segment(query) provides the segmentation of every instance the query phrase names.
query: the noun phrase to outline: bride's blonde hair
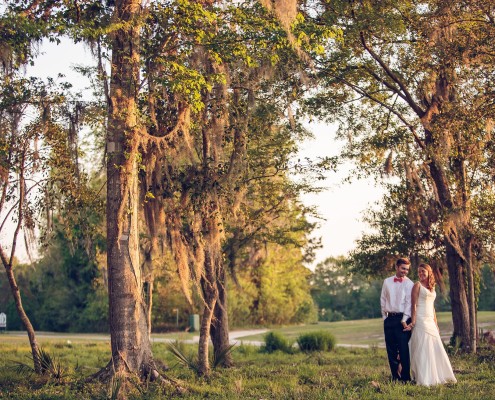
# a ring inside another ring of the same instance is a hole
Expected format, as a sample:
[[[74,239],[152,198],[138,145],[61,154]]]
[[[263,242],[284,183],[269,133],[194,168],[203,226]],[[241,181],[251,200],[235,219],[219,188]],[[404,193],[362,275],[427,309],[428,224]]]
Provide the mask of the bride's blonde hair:
[[[434,276],[433,271],[430,265],[423,263],[418,266],[418,270],[419,268],[423,268],[428,271],[428,289],[430,289],[430,291],[433,291],[435,287],[436,283],[436,281]]]

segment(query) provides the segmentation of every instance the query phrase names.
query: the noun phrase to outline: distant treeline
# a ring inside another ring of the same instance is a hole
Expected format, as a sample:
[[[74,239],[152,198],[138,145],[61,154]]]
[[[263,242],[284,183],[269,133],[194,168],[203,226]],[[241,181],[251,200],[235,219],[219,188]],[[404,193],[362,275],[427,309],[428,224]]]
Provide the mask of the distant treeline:
[[[343,258],[330,258],[317,266],[314,273],[293,262],[290,252],[274,248],[271,252],[272,256],[266,260],[265,267],[257,270],[258,277],[253,279],[253,271],[248,269],[236,275],[237,283],[230,279],[229,315],[232,327],[262,326],[319,321],[336,321],[380,317],[379,300],[383,278],[370,279],[362,275],[349,273]],[[57,239],[58,245],[54,245],[41,260],[31,266],[25,265],[18,268],[18,282],[22,292],[24,305],[37,330],[64,332],[108,332],[108,298],[105,280],[105,271],[100,270],[96,262],[91,262],[82,249],[75,251],[64,245],[64,238],[61,234]],[[152,331],[184,330],[189,328],[189,315],[198,313],[200,298],[195,299],[197,306],[191,306],[186,301],[174,271],[165,269],[156,281],[153,300]],[[495,310],[495,279],[490,267],[483,266],[479,288],[479,311]],[[22,326],[9,291],[4,271],[0,271],[0,312],[6,312],[9,330],[21,330]],[[450,311],[448,288],[446,293],[439,293],[436,302],[436,311]],[[411,279],[416,279],[412,271]]]
[[[18,284],[23,295],[23,304],[36,330],[63,332],[108,332],[108,306],[107,275],[103,253],[99,254],[105,243],[102,237],[95,235],[92,243],[93,251],[89,251],[87,246],[69,239],[65,232],[61,231],[54,235],[42,258],[31,265],[17,265],[16,270]],[[300,249],[290,245],[282,246],[270,243],[256,266],[247,265],[228,280],[229,292],[229,319],[232,326],[245,326],[290,324],[316,321],[317,310],[310,293],[309,283],[311,271],[302,265]],[[196,292],[192,304],[187,303],[173,262],[165,259],[155,273],[151,322],[153,331],[185,330],[189,328],[190,314],[200,314],[202,301]],[[5,271],[0,270],[0,311],[7,314],[8,330],[23,330],[8,286]]]
[[[344,258],[330,258],[317,266],[312,276],[311,285],[311,295],[319,308],[319,321],[331,321],[348,320],[380,317],[380,297],[383,278],[374,279],[355,273],[351,273]],[[484,265],[481,270],[479,286],[479,292],[478,311],[495,311],[495,293],[493,289],[495,282],[494,274],[488,265]],[[451,311],[448,286],[448,277],[447,279],[445,292],[441,293],[437,288],[437,297],[435,305],[437,311]],[[416,272],[412,270],[409,277],[413,280],[417,280]]]

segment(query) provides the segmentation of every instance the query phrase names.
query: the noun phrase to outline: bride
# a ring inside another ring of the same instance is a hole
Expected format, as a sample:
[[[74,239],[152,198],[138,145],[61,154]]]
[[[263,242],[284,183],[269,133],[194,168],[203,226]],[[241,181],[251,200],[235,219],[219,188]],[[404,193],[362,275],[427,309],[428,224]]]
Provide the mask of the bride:
[[[411,320],[412,335],[409,343],[411,358],[411,368],[412,376],[418,385],[430,386],[450,382],[456,382],[451,365],[445,350],[439,333],[434,306],[434,301],[436,297],[435,286],[435,279],[431,267],[427,264],[420,264],[418,268],[419,281],[414,284],[411,296]]]

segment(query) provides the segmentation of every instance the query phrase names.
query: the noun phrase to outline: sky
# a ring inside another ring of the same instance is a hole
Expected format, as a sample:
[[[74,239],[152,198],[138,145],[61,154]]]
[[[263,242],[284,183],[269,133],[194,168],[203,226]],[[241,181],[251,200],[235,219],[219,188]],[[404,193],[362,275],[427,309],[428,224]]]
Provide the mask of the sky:
[[[319,221],[320,227],[314,232],[314,236],[320,236],[323,247],[317,250],[315,261],[308,266],[311,270],[320,262],[331,256],[345,255],[355,247],[355,240],[361,236],[362,232],[370,230],[362,220],[363,212],[380,199],[384,190],[376,185],[372,179],[355,180],[350,183],[343,183],[344,178],[348,176],[353,167],[350,163],[335,171],[327,171],[325,181],[319,181],[317,185],[324,186],[325,190],[317,194],[307,194],[302,197],[303,204],[315,206],[323,219]],[[54,43],[45,43],[39,48],[40,52],[34,66],[27,69],[28,75],[36,75],[43,78],[50,76],[55,78],[58,72],[63,72],[65,76],[62,80],[71,82],[76,89],[84,89],[87,84],[72,68],[78,64],[87,66],[92,64],[92,57],[89,49],[82,45],[75,46],[65,42],[58,46]],[[313,159],[321,157],[337,155],[342,144],[335,140],[335,126],[322,123],[315,122],[305,125],[313,134],[315,139],[307,140],[301,144],[297,157],[302,159],[306,157]],[[26,261],[24,245],[18,247],[18,254],[22,260]]]
[[[322,248],[317,250],[315,261],[309,266],[312,270],[319,263],[330,257],[345,255],[355,247],[355,241],[360,238],[363,232],[370,232],[369,228],[363,221],[364,212],[380,200],[384,192],[383,188],[376,185],[372,178],[358,180],[344,181],[351,173],[354,167],[350,162],[342,166],[336,171],[328,171],[325,175],[326,179],[317,183],[326,189],[319,193],[302,195],[302,200],[305,205],[316,206],[322,219],[313,235],[321,237]],[[314,137],[303,142],[297,156],[313,159],[328,156],[334,156],[338,154],[343,144],[335,139],[335,126],[323,123],[313,123],[305,125],[313,133]]]

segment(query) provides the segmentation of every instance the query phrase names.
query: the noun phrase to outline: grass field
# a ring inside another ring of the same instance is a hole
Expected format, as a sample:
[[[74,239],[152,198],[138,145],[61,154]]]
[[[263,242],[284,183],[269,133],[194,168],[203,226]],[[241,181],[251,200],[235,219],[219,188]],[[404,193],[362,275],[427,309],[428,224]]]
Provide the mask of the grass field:
[[[336,336],[338,343],[354,345],[365,345],[379,346],[384,345],[383,327],[383,323],[381,319],[367,319],[362,320],[331,322],[320,322],[314,325],[294,326],[273,329],[275,331],[280,332],[290,339],[294,339],[303,332],[315,330],[328,330]],[[444,341],[448,341],[453,332],[451,312],[442,312],[437,314],[438,321],[441,334]],[[495,312],[487,311],[478,312],[478,326],[485,330],[495,330]],[[264,339],[262,334],[243,337],[242,339],[249,341],[260,341]]]
[[[463,355],[451,350],[450,357],[458,383],[428,388],[390,383],[385,350],[375,345],[381,340],[381,320],[364,320],[281,328],[276,330],[293,339],[300,333],[323,328],[332,331],[341,343],[372,344],[369,348],[338,348],[331,352],[308,355],[301,353],[290,355],[280,353],[264,354],[255,346],[239,344],[234,351],[235,368],[214,370],[209,380],[198,378],[192,371],[178,364],[166,347],[166,343],[153,343],[154,357],[172,367],[164,374],[179,381],[187,391],[179,397],[183,399],[383,399],[413,398],[424,399],[495,399],[495,351],[484,346],[477,355]],[[29,348],[27,341],[10,335],[0,335],[0,399],[44,399],[111,399],[112,387],[108,385],[85,383],[84,379],[105,365],[110,358],[110,347],[107,340],[93,340],[91,335],[80,335],[71,338],[69,343],[57,334],[41,342],[42,346],[59,362],[65,371],[62,380],[25,376],[13,369],[14,361],[28,362]],[[130,395],[129,399],[162,399],[174,397],[173,392],[157,384],[149,383],[143,386],[136,386]],[[480,323],[487,329],[495,327],[495,312],[480,314]],[[447,330],[448,318],[442,314],[439,318],[442,328]],[[185,352],[196,352],[196,345],[186,345]],[[263,336],[253,336],[241,339],[260,340]]]

